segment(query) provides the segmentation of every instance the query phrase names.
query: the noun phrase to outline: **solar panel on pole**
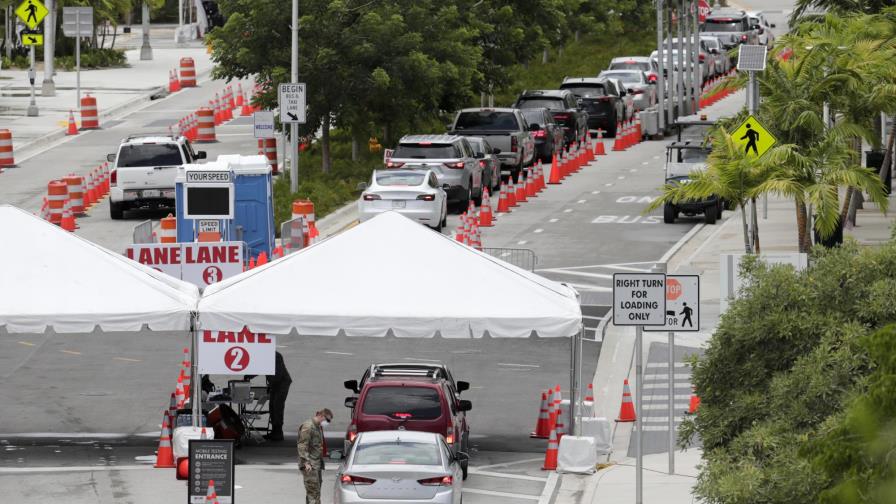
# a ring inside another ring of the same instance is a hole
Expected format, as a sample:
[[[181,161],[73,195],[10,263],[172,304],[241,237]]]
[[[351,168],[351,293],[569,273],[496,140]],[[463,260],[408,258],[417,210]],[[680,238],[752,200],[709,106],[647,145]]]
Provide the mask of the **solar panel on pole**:
[[[766,66],[767,52],[767,47],[763,45],[741,45],[739,51],[737,69],[741,71],[764,71]]]

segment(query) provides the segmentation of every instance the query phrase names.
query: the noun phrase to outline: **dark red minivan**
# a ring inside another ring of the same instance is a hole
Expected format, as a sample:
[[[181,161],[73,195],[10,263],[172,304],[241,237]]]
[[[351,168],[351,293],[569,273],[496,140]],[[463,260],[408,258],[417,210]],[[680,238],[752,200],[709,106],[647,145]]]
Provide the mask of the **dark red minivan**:
[[[467,452],[469,445],[469,426],[466,420],[466,412],[473,408],[470,401],[458,399],[459,389],[467,389],[470,385],[464,381],[455,383],[443,366],[433,366],[428,370],[423,371],[416,369],[403,372],[394,366],[388,368],[375,366],[370,367],[359,387],[355,380],[345,381],[345,387],[358,394],[345,399],[345,405],[352,409],[351,421],[345,437],[345,454],[359,432],[390,430],[406,430],[438,433],[444,436],[449,447],[456,452]]]

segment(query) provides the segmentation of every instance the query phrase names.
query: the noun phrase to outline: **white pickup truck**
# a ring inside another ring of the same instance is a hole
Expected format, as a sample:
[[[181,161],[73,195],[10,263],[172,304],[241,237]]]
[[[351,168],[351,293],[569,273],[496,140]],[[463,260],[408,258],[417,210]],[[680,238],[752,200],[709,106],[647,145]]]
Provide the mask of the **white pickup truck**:
[[[204,151],[194,152],[188,140],[184,136],[150,135],[132,135],[122,141],[116,154],[108,154],[107,159],[113,163],[110,179],[110,216],[112,220],[123,219],[125,211],[142,208],[175,208],[175,180],[178,167],[207,157]]]

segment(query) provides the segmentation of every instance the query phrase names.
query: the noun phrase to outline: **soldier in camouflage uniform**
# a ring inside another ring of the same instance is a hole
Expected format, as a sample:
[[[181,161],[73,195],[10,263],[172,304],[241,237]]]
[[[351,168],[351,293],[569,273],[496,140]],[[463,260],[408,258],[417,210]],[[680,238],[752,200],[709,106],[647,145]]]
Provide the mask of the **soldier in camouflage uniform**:
[[[333,415],[329,409],[325,408],[316,413],[312,418],[306,421],[299,427],[297,448],[299,468],[303,476],[306,493],[306,504],[321,504],[321,492],[322,472],[324,465],[322,458],[323,450],[323,428],[332,421]]]

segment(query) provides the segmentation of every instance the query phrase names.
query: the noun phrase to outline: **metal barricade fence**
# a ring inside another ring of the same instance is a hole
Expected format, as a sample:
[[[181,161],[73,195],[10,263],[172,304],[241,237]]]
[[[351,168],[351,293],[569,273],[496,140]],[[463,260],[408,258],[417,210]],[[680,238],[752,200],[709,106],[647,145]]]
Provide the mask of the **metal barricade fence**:
[[[503,248],[483,248],[482,252],[526,270],[530,271],[534,271],[537,263],[537,258],[533,250],[529,249]]]
[[[302,249],[304,246],[304,217],[297,217],[297,218],[285,221],[281,225],[281,245],[283,250],[283,254],[287,255]]]
[[[146,220],[133,227],[133,243],[137,244],[154,243],[152,220]]]

